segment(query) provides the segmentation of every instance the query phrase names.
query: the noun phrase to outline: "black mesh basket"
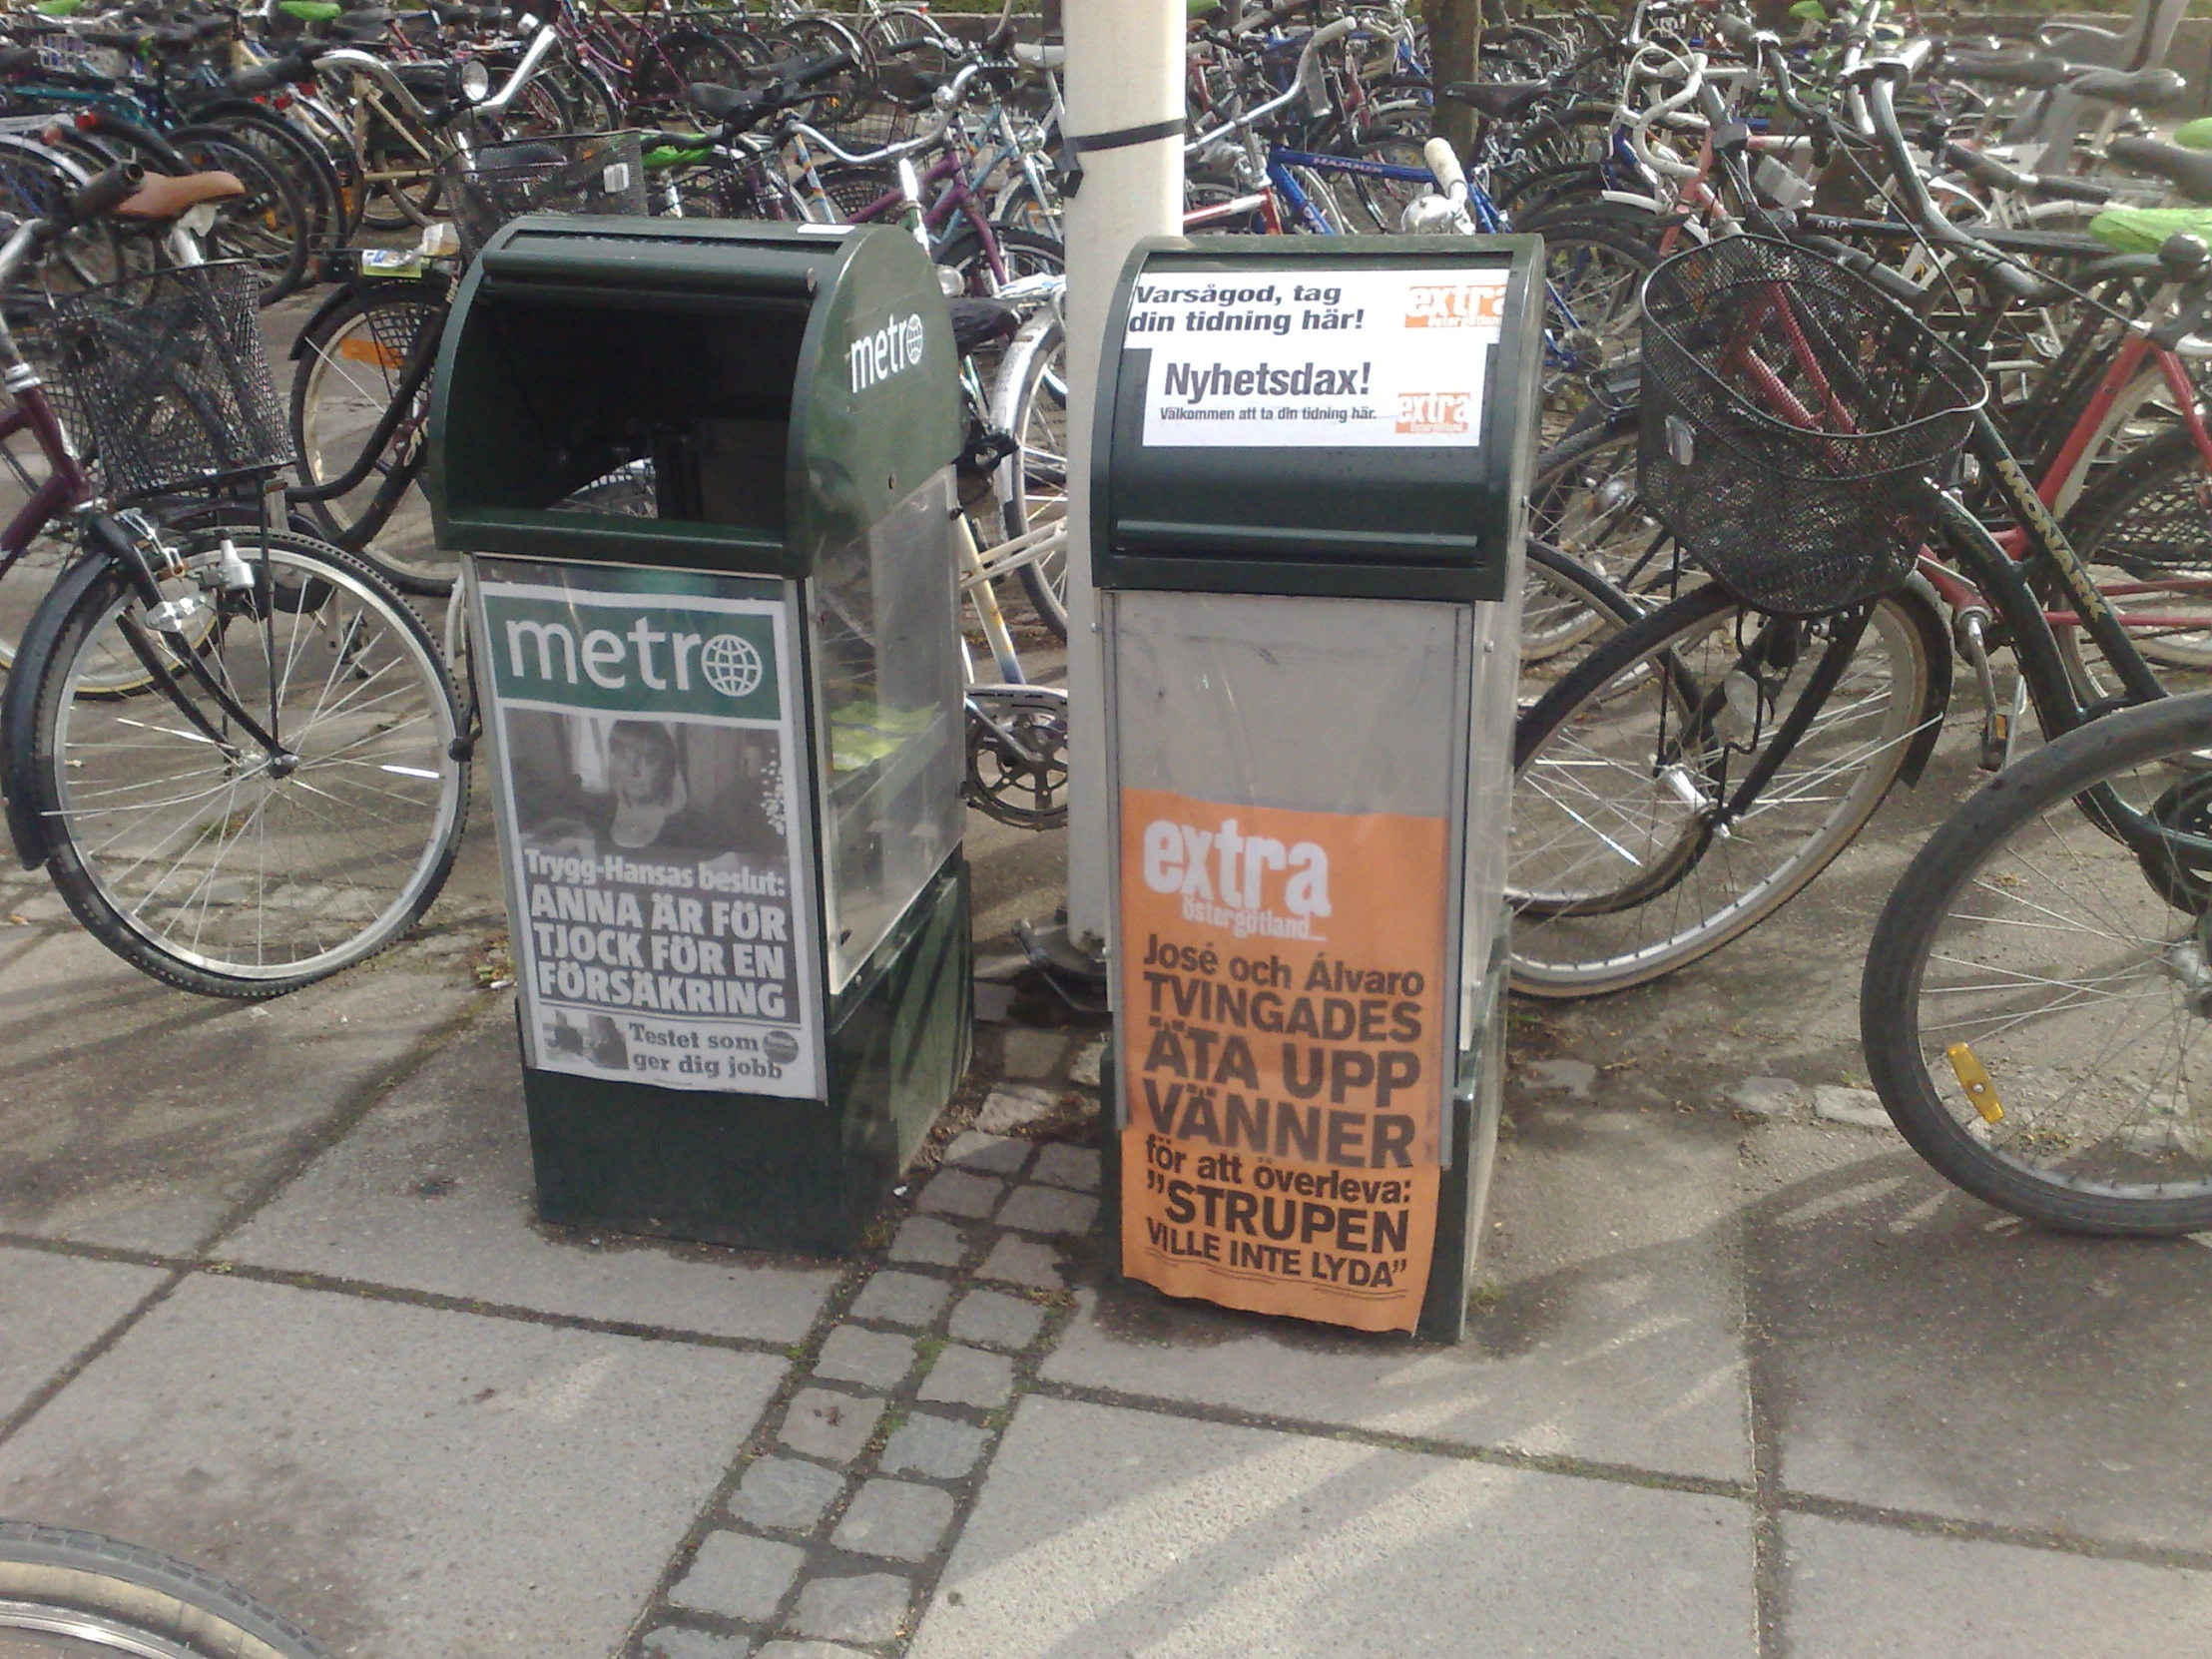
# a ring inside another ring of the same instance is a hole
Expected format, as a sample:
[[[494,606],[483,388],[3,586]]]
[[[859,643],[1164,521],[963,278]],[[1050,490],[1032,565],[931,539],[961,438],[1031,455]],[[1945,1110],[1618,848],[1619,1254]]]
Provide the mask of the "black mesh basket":
[[[1910,572],[1925,536],[1918,480],[1943,474],[1961,447],[1987,391],[1979,372],[1904,307],[1867,280],[1818,255],[1772,240],[1733,236],[1663,262],[1644,287],[1639,485],[1643,501],[1705,569],[1747,603],[1780,614],[1811,616],[1857,604],[1898,587]]]
[[[485,243],[506,223],[529,214],[645,215],[648,211],[640,137],[636,132],[564,135],[489,145],[450,158],[440,169],[444,194],[465,256],[472,261]]]
[[[78,447],[98,462],[107,495],[120,504],[217,485],[286,466],[294,457],[258,315],[263,274],[243,260],[170,269],[52,299],[15,329],[26,355],[48,382],[49,396]]]

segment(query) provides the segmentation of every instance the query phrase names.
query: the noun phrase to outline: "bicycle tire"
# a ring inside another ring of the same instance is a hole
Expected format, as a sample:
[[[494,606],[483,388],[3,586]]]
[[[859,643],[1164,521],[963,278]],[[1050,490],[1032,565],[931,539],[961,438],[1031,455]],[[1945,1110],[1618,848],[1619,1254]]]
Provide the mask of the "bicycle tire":
[[[2195,1035],[2206,1026],[2201,968],[2190,970],[2183,946],[2202,964],[2205,907],[2212,891],[2199,867],[2153,869],[2084,809],[2149,793],[2153,817],[2169,802],[2174,825],[2201,835],[2212,785],[2212,694],[2194,694],[2116,712],[2058,738],[1990,781],[1935,831],[1895,885],[1874,929],[1861,985],[1861,1032],[1871,1080],[1903,1137],[1933,1166],[1960,1188],[2015,1215],[2072,1232],[2141,1237],[2196,1233],[2212,1226],[2212,1143],[2184,1128],[2188,1066],[2204,1062]],[[2120,1180],[2118,1171],[2167,1154],[2187,1154],[2203,1171],[2184,1191],[2179,1181]],[[2110,1133],[2081,1141],[2060,1113],[2115,1105],[2131,1089],[2137,1117],[2113,1120]],[[2095,884],[2086,917],[2054,885],[2060,870]],[[1965,1091],[1973,1066],[1984,1072],[1997,1115],[1972,1105]],[[2089,960],[2065,964],[2063,934],[2079,930]],[[2170,1062],[2176,1083],[2157,1101],[2160,1080],[2140,1073]],[[2069,1173],[2031,1163],[2064,1155],[2076,1163]],[[2121,1023],[2111,1035],[2097,1028],[2108,1013]],[[1941,1019],[1923,1018],[1934,1001]]]
[[[1055,511],[1065,516],[1067,490],[1065,332],[1059,320],[1047,320],[1025,327],[1008,348],[1000,367],[992,424],[1012,436],[1021,447],[1000,465],[1002,534],[1009,540],[1044,522]],[[1067,638],[1065,553],[1052,560],[1036,560],[1018,569],[1021,584],[1040,620],[1061,641]]]
[[[433,325],[448,309],[442,291],[422,281],[365,282],[320,314],[298,343],[299,366],[292,377],[289,400],[290,435],[303,480],[314,484],[342,475],[352,466],[394,394],[395,382],[423,327]],[[419,414],[396,431],[384,456],[358,489],[332,501],[302,503],[331,540],[356,552],[404,593],[437,598],[450,592],[456,565],[436,548],[427,499],[421,492],[422,426],[427,417],[428,384],[418,395]]]
[[[1546,336],[1541,443],[1557,442],[1594,399],[1590,386],[1598,376],[1632,358],[1640,349],[1642,280],[1659,262],[1650,245],[1616,215],[1580,204],[1528,216],[1515,230],[1543,235],[1546,260]]]
[[[58,586],[25,638],[19,675],[29,675],[30,739],[12,756],[10,794],[25,802],[48,837],[46,869],[72,910],[101,943],[155,978],[198,994],[251,1000],[284,994],[367,958],[396,941],[438,895],[455,859],[468,813],[469,769],[456,755],[462,719],[452,683],[424,621],[360,558],[305,537],[240,528],[199,531],[184,549],[188,570],[219,570],[227,544],[244,558],[251,581],[221,596],[221,619],[198,654],[249,712],[280,710],[276,734],[293,763],[283,768],[242,736],[228,757],[174,695],[155,691],[127,700],[80,698],[80,678],[127,651],[118,618],[137,615],[128,583],[112,562],[88,559]],[[214,710],[218,731],[240,731],[194,683],[177,652],[156,650],[203,720]],[[341,841],[329,828],[348,809]]]
[[[2206,503],[2207,468],[2189,431],[2177,427],[2128,452],[2086,491],[2063,522],[2066,534],[2101,586],[2212,578],[2212,504]],[[2212,595],[2181,588],[2161,594],[2111,596],[2124,620],[2129,611],[2185,617],[2192,611],[2203,616],[2203,627],[2133,632],[2139,650],[2153,665],[2198,672],[2212,670]],[[2062,649],[2082,688],[2097,696],[2111,691],[2082,654],[2082,630],[2070,627],[2057,630]]]
[[[216,201],[216,222],[206,239],[211,256],[248,259],[264,274],[259,302],[264,308],[294,292],[305,278],[312,242],[311,213],[292,182],[263,155],[220,126],[186,128],[169,135],[171,143],[201,171],[229,171],[246,186],[246,195]]]
[[[1533,687],[1548,688],[1572,668],[1561,660],[1576,646],[1600,646],[1645,614],[1632,597],[1570,554],[1531,537],[1527,542],[1522,591],[1521,696],[1526,707]],[[1539,642],[1537,650],[1527,649],[1531,640]]]
[[[1677,546],[1668,532],[1641,510],[1636,491],[1637,419],[1632,409],[1624,417],[1591,418],[1535,459],[1528,491],[1530,544],[1546,544],[1589,571],[1611,590],[1633,598],[1639,615],[1670,599],[1680,574]],[[1590,629],[1557,612],[1531,613],[1525,599],[1520,638],[1523,661],[1553,659],[1589,641]]]
[[[248,1592],[174,1556],[86,1531],[0,1520],[0,1630],[26,1639],[39,1634],[57,1636],[56,1657],[106,1649],[131,1656],[158,1653],[186,1659],[330,1659],[330,1654],[305,1632]],[[16,1653],[13,1640],[0,1643]]]
[[[1717,813],[1804,699],[1839,640],[1834,619],[1792,625],[1749,611],[1714,583],[1692,590],[1613,636],[1566,675],[1516,724],[1513,820],[1506,895],[1515,908],[1510,986],[1532,996],[1560,998],[1612,993],[1662,976],[1719,949],[1780,909],[1852,840],[1938,725],[1948,683],[1948,641],[1936,603],[1916,587],[1880,600],[1830,690],[1804,711],[1813,723],[1770,781],[1719,833]],[[1759,674],[1744,670],[1741,634],[1709,660],[1683,653],[1751,619]],[[1690,709],[1701,710],[1695,751],[1662,749]],[[1803,628],[1795,658],[1774,649],[1785,628]],[[1736,831],[1756,819],[1763,827],[1750,837]],[[1853,780],[1832,799],[1837,779]]]
[[[291,184],[310,213],[310,257],[321,260],[343,244],[349,229],[349,215],[338,173],[325,149],[293,122],[263,105],[248,100],[228,100],[195,113],[195,125],[229,132],[235,141],[255,151]]]

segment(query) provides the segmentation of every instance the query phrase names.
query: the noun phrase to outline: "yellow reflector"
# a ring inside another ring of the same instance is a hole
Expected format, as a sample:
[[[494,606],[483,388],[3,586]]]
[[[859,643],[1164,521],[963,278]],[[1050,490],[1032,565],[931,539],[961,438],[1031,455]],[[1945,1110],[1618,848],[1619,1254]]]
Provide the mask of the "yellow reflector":
[[[387,369],[397,370],[405,364],[403,354],[370,338],[358,336],[349,336],[338,343],[337,355],[342,359],[371,363]]]
[[[2003,1110],[1989,1074],[1967,1044],[1959,1041],[1946,1048],[1946,1056],[1969,1101],[1984,1121],[1992,1124],[2003,1118]]]

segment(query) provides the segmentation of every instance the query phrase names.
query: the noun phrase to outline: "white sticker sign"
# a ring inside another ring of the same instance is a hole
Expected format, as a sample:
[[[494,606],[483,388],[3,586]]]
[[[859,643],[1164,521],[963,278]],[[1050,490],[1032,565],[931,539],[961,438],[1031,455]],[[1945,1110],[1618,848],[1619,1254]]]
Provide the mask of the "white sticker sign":
[[[1143,277],[1134,285],[1123,349],[1150,351],[1142,442],[1149,447],[1477,447],[1481,439],[1486,353],[1500,338],[1507,273],[1425,268]]]

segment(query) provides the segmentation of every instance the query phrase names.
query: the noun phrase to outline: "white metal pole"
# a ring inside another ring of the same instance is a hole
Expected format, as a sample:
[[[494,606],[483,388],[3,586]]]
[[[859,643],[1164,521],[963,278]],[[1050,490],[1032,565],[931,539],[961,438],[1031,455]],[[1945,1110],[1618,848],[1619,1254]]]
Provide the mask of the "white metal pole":
[[[1083,181],[1065,211],[1069,401],[1066,451],[1070,468],[1067,570],[1071,783],[1067,932],[1072,944],[1096,952],[1107,939],[1108,869],[1103,732],[1104,712],[1096,601],[1090,578],[1090,449],[1102,336],[1113,282],[1137,239],[1180,231],[1183,194],[1183,150],[1180,129],[1130,144],[1121,137],[1180,123],[1185,111],[1185,0],[1064,0],[1066,132],[1076,139],[1104,139],[1108,148],[1078,147]]]

